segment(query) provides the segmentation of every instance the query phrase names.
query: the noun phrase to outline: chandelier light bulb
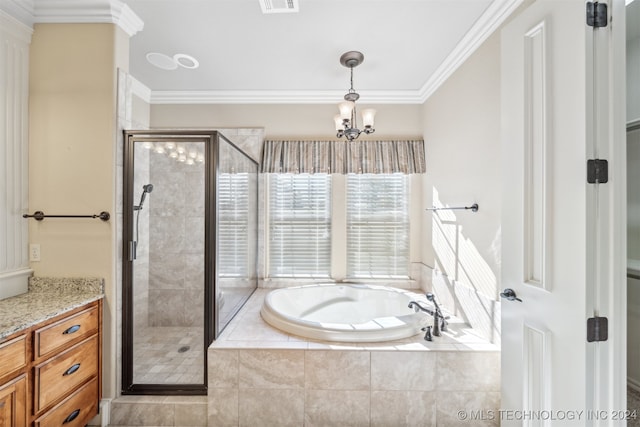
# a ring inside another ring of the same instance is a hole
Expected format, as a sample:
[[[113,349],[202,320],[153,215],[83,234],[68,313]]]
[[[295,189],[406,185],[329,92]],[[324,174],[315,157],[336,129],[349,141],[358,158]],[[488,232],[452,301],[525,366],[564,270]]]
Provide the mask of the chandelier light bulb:
[[[197,158],[196,156],[196,161],[199,163],[203,163],[205,159],[203,154],[198,154]]]
[[[155,147],[155,152],[159,154],[161,154],[165,153],[165,148],[163,146],[159,145]]]
[[[186,164],[188,165],[192,165],[194,164],[194,160],[193,158],[190,158],[186,159]]]
[[[190,158],[195,159],[197,156],[197,152],[194,150],[190,150],[188,154]]]
[[[185,162],[187,160],[186,155],[182,154],[179,155],[177,160],[180,162]]]
[[[363,124],[365,127],[373,128],[376,111],[375,109],[363,109],[362,112]]]
[[[166,142],[165,144],[165,148],[168,150],[172,150],[175,149],[176,145],[174,142]]]
[[[341,116],[342,115],[338,114],[334,116],[335,127],[336,131],[339,131],[344,129],[343,121]]]
[[[177,159],[179,155],[178,154],[176,151],[172,151],[169,153],[169,157],[173,159]]]
[[[351,120],[351,114],[354,107],[355,103],[351,101],[344,101],[339,104],[339,106],[340,116],[342,120]]]
[[[182,146],[177,146],[176,151],[180,154],[184,154],[186,151],[184,147]]]
[[[153,148],[153,143],[149,141],[145,141],[143,144],[143,146],[145,149],[149,149]]]

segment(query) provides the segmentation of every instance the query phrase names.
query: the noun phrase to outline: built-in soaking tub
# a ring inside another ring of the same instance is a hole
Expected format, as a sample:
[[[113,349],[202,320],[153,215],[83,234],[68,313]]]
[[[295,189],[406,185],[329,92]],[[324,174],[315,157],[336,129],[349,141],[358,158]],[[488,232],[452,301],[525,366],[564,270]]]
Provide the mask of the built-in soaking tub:
[[[266,295],[261,310],[261,317],[273,327],[295,335],[318,340],[341,342],[379,342],[407,338],[422,332],[421,328],[430,323],[429,317],[421,312],[415,312],[407,306],[411,300],[421,300],[426,306],[424,296],[405,290],[383,286],[351,284],[321,284],[291,287],[273,290]]]

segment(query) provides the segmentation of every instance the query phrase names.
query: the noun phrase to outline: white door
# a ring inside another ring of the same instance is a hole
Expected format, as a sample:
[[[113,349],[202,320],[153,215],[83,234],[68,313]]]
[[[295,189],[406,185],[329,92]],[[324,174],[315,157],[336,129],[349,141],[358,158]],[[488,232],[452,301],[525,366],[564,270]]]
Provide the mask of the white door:
[[[608,368],[613,344],[618,345],[618,333],[610,333],[607,343],[587,343],[587,319],[596,315],[607,316],[615,292],[601,296],[602,278],[612,270],[612,247],[619,248],[620,236],[610,236],[608,211],[599,207],[609,202],[610,190],[621,183],[587,184],[586,160],[598,156],[597,134],[609,132],[611,119],[605,112],[599,129],[594,129],[596,105],[610,111],[607,82],[594,92],[594,31],[585,24],[585,3],[581,0],[538,0],[505,26],[501,33],[502,53],[501,81],[503,158],[502,267],[502,286],[513,290],[518,299],[502,299],[502,426],[543,425],[564,426],[609,425],[613,416],[610,402],[601,401],[609,419],[603,424],[594,419],[606,415],[588,412],[598,406],[596,390],[614,391],[600,380],[613,373],[613,369],[597,374],[602,367]],[[610,29],[596,29],[607,39]],[[600,59],[605,62],[611,60],[605,53]],[[601,150],[602,159],[612,154]]]

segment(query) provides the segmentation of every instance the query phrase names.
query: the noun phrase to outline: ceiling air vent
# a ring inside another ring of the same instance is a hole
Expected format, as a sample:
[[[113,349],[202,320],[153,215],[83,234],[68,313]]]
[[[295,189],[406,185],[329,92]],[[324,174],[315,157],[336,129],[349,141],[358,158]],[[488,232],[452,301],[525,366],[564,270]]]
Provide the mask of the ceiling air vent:
[[[297,13],[299,10],[298,0],[259,0],[262,10],[263,14],[280,13]]]

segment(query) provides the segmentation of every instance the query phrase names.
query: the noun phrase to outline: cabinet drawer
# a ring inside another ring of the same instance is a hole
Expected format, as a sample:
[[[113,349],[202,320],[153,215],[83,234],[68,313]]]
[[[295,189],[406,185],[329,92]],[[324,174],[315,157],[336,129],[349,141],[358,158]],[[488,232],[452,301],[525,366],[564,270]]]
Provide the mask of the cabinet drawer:
[[[81,337],[95,332],[98,328],[98,308],[95,306],[86,310],[39,329],[35,330],[35,354],[37,358],[59,349],[68,343]]]
[[[0,345],[0,378],[14,371],[25,367],[27,363],[27,344],[26,335],[22,335],[1,344]]]
[[[98,336],[94,335],[57,356],[36,366],[34,370],[35,377],[34,404],[36,413],[43,409],[88,379],[98,374]]]
[[[35,427],[58,427],[62,426],[69,427],[78,427],[83,426],[93,417],[97,414],[98,398],[98,380],[95,378],[92,380],[51,410],[35,421]]]

